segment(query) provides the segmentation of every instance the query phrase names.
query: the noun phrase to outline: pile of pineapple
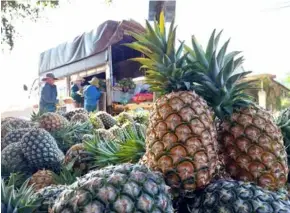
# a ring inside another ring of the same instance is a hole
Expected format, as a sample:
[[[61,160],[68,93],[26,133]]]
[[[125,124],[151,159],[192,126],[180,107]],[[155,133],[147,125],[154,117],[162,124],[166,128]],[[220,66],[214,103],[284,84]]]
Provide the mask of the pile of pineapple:
[[[2,176],[2,212],[28,212],[75,213],[80,212],[109,213],[194,212],[199,213],[232,212],[236,213],[245,212],[285,213],[290,212],[290,198],[286,188],[289,172],[287,155],[290,136],[290,109],[283,112],[276,122],[271,114],[255,105],[243,90],[252,86],[250,82],[241,81],[249,72],[237,72],[243,61],[243,57],[238,57],[239,51],[227,52],[228,41],[218,49],[218,44],[221,34],[213,31],[205,51],[193,35],[192,40],[192,48],[181,43],[176,49],[176,28],[173,21],[167,33],[163,13],[159,23],[152,26],[147,21],[146,26],[147,30],[144,35],[130,33],[137,41],[126,46],[143,53],[147,58],[135,58],[146,70],[146,80],[150,87],[159,97],[153,105],[150,115],[145,111],[135,112],[124,112],[115,117],[105,112],[100,112],[89,114],[83,109],[77,109],[62,115],[55,113],[34,114],[30,122],[14,118],[5,119],[1,122]],[[25,182],[20,179],[29,177]]]

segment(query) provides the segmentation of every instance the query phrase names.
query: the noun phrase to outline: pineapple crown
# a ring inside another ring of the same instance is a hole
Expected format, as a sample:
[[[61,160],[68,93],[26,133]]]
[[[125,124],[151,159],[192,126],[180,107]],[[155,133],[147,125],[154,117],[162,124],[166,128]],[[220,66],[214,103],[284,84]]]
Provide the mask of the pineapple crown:
[[[237,58],[234,58],[241,53],[238,51],[234,51],[226,54],[230,39],[225,42],[218,51],[218,45],[222,30],[216,36],[216,29],[212,33],[208,42],[205,52],[194,36],[192,36],[192,43],[193,49],[185,45],[185,49],[188,54],[187,57],[187,63],[188,69],[192,70],[194,75],[193,79],[195,86],[195,91],[204,98],[207,102],[214,110],[217,117],[221,119],[231,115],[235,109],[245,107],[252,105],[252,97],[243,91],[247,88],[251,88],[254,81],[247,81],[243,80],[251,71],[238,71],[238,69],[242,64],[244,60],[242,56]]]
[[[18,173],[12,173],[9,178],[8,181],[1,180],[1,212],[11,213],[18,212],[33,212],[40,206],[42,199],[34,197],[35,193],[33,189],[33,186],[29,186],[29,179],[26,180],[19,186],[18,182],[22,179],[22,175]]]
[[[176,27],[174,24],[174,19],[171,23],[168,33],[166,31],[164,12],[160,13],[160,20],[158,24],[156,20],[153,27],[146,19],[146,32],[142,35],[132,32],[127,33],[137,40],[136,41],[125,45],[144,54],[147,58],[142,58],[142,57],[130,59],[130,60],[138,62],[142,65],[140,69],[145,68],[145,82],[150,85],[150,90],[162,94],[169,93],[175,91],[186,90],[190,90],[192,85],[189,77],[191,71],[183,69],[186,61],[186,54],[183,54],[184,44],[182,41],[176,51],[175,43],[176,45]]]

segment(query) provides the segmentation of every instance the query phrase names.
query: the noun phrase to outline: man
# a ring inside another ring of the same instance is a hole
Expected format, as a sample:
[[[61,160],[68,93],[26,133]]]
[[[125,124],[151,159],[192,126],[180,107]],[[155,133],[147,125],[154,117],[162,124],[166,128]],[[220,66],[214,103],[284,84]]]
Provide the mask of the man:
[[[58,80],[52,73],[48,73],[45,78],[42,79],[45,83],[44,87],[42,88],[40,100],[40,106],[39,110],[42,112],[55,112],[56,110],[56,104],[58,103],[57,96],[57,89],[55,84],[54,84],[56,80]]]
[[[94,76],[90,82],[89,80],[90,85],[86,86],[84,89],[84,107],[88,112],[92,112],[97,110],[98,108],[98,102],[100,98],[101,94],[99,88],[99,80],[95,77]]]
[[[77,75],[76,79],[73,80],[73,84],[71,88],[71,96],[74,101],[74,104],[75,108],[79,108],[82,107],[83,103],[83,99],[84,99],[81,94],[82,92],[82,85],[81,85],[84,80],[82,77],[78,76]]]

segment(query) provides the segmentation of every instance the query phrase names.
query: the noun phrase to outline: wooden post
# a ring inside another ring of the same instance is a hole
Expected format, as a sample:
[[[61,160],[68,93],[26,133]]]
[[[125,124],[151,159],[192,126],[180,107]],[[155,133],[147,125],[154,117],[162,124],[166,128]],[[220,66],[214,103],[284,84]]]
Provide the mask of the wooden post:
[[[66,93],[67,95],[68,96],[72,95],[69,93],[71,93],[70,86],[71,77],[69,76],[67,76],[66,79],[66,83],[67,89],[66,87],[67,91]]]
[[[106,66],[105,74],[106,76],[106,87],[107,105],[107,111],[108,113],[112,113],[112,97],[113,99],[112,92],[113,81],[112,58],[112,48],[111,45],[108,49],[108,60]]]

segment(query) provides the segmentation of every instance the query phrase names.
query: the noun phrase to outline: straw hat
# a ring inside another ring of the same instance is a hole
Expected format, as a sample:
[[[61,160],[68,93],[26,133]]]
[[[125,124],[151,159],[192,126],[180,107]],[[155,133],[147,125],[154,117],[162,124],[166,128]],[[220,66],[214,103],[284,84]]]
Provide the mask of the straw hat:
[[[59,79],[55,77],[53,73],[47,73],[45,77],[41,79],[43,80],[41,81],[45,81],[50,78],[56,80],[57,80]]]
[[[76,82],[79,81],[83,82],[85,80],[80,76],[75,77],[72,81],[72,82]]]
[[[95,86],[99,87],[99,79],[95,77],[93,77],[89,82],[90,84]]]

